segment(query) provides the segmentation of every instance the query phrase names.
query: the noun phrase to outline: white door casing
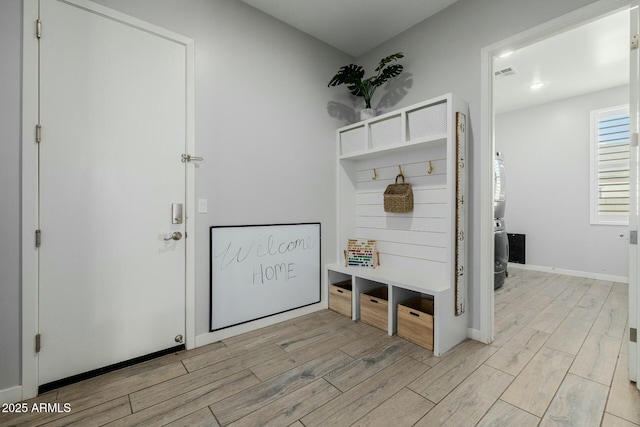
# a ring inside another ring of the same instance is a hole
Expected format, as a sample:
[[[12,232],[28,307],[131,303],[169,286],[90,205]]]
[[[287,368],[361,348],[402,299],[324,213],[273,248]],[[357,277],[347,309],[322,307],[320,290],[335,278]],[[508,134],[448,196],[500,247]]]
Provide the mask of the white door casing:
[[[38,385],[175,346],[175,335],[184,335],[189,348],[195,342],[194,311],[194,218],[188,218],[194,207],[194,165],[181,163],[181,153],[193,153],[193,41],[87,1],[60,2],[49,1],[39,4],[43,28],[40,44],[42,141],[40,145],[40,179],[34,182],[33,172],[37,172],[38,147],[33,140],[33,129],[38,118],[34,108],[34,75],[35,22],[38,10],[37,1],[25,1],[24,124],[23,157],[23,398],[35,395]],[[185,223],[172,225],[170,203],[185,203]],[[32,339],[38,331],[42,334],[42,353],[35,354]],[[33,247],[33,232],[42,229],[42,245],[38,252]],[[190,235],[188,239],[163,241],[174,230]]]
[[[630,85],[629,108],[632,142],[629,146],[629,175],[630,185],[629,226],[630,236],[638,231],[638,179],[639,175],[638,148],[639,117],[638,117],[640,96],[639,92],[640,88],[639,48],[632,47],[630,53]],[[638,246],[636,237],[636,243],[630,241],[629,250],[629,330],[637,330],[638,324],[638,308],[639,304],[638,295],[638,268],[640,267]],[[629,379],[637,382],[638,370],[638,343],[629,342]],[[638,8],[639,0],[632,0],[630,15],[630,35],[640,35],[640,24]],[[631,333],[623,338],[631,341]]]

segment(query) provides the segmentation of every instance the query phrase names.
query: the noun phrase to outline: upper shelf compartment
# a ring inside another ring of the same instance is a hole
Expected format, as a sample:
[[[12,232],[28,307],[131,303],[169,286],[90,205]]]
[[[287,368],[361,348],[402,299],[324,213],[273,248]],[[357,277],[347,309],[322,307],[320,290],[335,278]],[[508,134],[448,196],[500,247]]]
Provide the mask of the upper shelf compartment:
[[[414,108],[410,108],[406,110],[406,115],[407,127],[406,129],[408,141],[413,141],[435,136],[446,137],[448,119],[447,114],[447,103],[445,99],[440,102]]]
[[[449,94],[431,100],[338,129],[338,154],[340,159],[350,159],[363,158],[378,155],[391,149],[396,150],[403,147],[409,148],[418,145],[447,139],[447,124],[449,120],[447,104],[451,99]]]

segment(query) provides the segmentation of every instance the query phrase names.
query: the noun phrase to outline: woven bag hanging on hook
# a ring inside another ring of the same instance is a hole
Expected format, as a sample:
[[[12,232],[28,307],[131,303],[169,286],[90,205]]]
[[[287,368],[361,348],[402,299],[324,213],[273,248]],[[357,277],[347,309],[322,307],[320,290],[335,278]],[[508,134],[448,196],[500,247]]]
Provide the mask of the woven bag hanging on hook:
[[[384,211],[390,213],[405,213],[413,211],[413,194],[411,184],[405,182],[405,178],[403,174],[396,175],[395,184],[388,185],[384,193]],[[402,177],[402,183],[398,185],[398,179]]]

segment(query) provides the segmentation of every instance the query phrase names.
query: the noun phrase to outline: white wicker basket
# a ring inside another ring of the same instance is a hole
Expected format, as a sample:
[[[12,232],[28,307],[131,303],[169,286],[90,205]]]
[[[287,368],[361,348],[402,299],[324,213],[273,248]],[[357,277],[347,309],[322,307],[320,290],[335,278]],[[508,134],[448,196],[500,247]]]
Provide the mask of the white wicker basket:
[[[360,127],[354,128],[340,133],[340,147],[342,155],[354,152],[366,150],[365,127],[363,126]]]
[[[428,106],[408,112],[408,133],[407,138],[409,141],[421,138],[443,134],[447,132],[447,104],[443,102],[438,104]]]
[[[401,143],[400,137],[401,133],[401,116],[393,116],[380,121],[374,122],[370,124],[371,140],[372,149],[373,148],[397,144]]]

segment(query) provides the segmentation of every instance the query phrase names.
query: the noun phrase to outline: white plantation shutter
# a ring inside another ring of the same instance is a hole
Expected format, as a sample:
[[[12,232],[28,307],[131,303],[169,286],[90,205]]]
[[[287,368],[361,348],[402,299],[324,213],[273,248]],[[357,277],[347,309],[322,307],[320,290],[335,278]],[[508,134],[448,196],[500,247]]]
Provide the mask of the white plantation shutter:
[[[591,123],[592,129],[592,145],[591,149],[592,157],[592,175],[591,220],[592,224],[628,224],[629,204],[629,159],[630,123],[628,106],[593,111]]]

